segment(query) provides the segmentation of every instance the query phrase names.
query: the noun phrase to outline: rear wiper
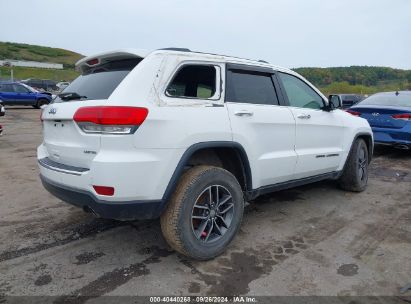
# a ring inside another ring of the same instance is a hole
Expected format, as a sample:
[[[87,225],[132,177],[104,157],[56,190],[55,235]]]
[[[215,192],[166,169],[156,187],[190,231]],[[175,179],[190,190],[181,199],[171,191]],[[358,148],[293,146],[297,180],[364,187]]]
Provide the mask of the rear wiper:
[[[76,100],[87,99],[87,96],[82,96],[75,92],[66,92],[68,93],[64,93],[58,94],[58,97],[65,101]]]

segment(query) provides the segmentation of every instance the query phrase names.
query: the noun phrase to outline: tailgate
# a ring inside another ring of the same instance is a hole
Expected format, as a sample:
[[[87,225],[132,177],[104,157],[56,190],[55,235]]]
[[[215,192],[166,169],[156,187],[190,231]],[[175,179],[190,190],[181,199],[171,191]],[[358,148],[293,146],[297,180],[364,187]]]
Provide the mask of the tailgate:
[[[63,103],[54,103],[45,108],[42,115],[43,121],[43,128],[44,144],[51,160],[66,165],[86,168],[90,168],[90,164],[93,159],[100,149],[100,134],[87,134],[81,131],[73,119],[74,114],[79,107],[90,106],[104,105],[108,102],[104,100],[96,100],[94,101],[74,101]]]

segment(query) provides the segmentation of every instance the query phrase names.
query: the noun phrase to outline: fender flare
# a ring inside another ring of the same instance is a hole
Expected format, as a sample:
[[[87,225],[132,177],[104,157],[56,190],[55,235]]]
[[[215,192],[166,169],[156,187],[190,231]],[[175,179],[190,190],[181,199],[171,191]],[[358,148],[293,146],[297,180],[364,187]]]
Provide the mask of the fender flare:
[[[180,159],[174,172],[167,186],[162,199],[165,208],[168,201],[175,190],[178,182],[191,156],[196,152],[203,149],[212,148],[232,148],[236,149],[239,153],[240,158],[243,163],[245,178],[246,176],[246,186],[247,190],[252,190],[252,174],[250,165],[248,157],[246,152],[242,145],[236,142],[226,141],[211,141],[209,142],[200,142],[192,145],[185,151]]]
[[[369,158],[369,163],[371,162],[373,154],[374,146],[373,134],[368,132],[360,132],[356,134],[351,144],[350,151],[351,152],[352,147],[354,143],[358,138],[362,136],[366,136],[371,138],[371,140],[368,144],[368,142],[366,142],[368,148]]]
[[[336,178],[337,179],[342,175],[346,167],[348,158],[351,153],[354,143],[359,137],[364,136],[370,137],[372,139],[370,143],[368,143],[366,142],[368,148],[369,156],[369,163],[371,162],[373,154],[374,144],[373,137],[372,133],[366,132],[358,132],[354,137],[351,143],[351,145],[346,159],[343,167]]]

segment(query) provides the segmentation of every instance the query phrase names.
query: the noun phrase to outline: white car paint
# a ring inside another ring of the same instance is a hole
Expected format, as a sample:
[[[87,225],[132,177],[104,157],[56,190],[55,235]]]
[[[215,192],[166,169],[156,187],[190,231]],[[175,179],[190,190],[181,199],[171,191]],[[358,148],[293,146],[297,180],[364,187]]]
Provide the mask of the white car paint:
[[[107,201],[162,200],[168,184],[184,152],[194,144],[213,141],[236,142],[244,148],[250,162],[253,189],[273,184],[329,172],[342,170],[356,134],[364,132],[373,136],[367,120],[350,115],[342,110],[327,111],[281,106],[224,102],[225,64],[232,63],[264,67],[291,74],[305,81],[327,102],[327,98],[306,80],[293,71],[262,62],[219,55],[163,50],[150,52],[127,50],[120,50],[83,58],[77,64],[77,68],[81,73],[87,69],[89,60],[97,58],[102,62],[115,59],[144,58],[117,87],[107,100],[85,100],[51,104],[43,109],[44,141],[38,148],[38,159],[49,158],[58,163],[89,169],[85,174],[75,175],[55,171],[40,165],[40,173],[48,179],[71,188],[88,191],[99,199]],[[73,115],[81,107],[98,105],[113,106],[136,106],[150,109],[145,121],[133,135],[113,135],[85,134],[73,120]],[[207,63],[215,66],[219,72],[217,91],[211,99],[194,99],[170,97],[165,94],[166,86],[180,66],[188,63],[193,64]],[[91,185],[107,185],[115,188],[114,196],[98,195]],[[337,157],[315,158],[319,154],[338,154]],[[236,115],[240,112],[252,112],[252,116]],[[309,120],[299,119],[299,115],[311,115]],[[56,110],[55,114],[49,112],[52,108]]]

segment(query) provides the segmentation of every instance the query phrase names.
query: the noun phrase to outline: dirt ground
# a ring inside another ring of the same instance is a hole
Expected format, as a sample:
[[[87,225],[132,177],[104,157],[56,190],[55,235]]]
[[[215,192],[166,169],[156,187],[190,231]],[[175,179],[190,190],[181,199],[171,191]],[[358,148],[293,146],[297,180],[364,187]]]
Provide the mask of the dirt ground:
[[[122,222],[98,219],[55,198],[43,189],[39,179],[36,158],[36,147],[41,141],[40,110],[8,107],[5,117],[0,118],[5,130],[0,142],[0,295],[82,295],[95,298],[105,295],[329,295],[365,295],[369,296],[400,295],[399,289],[411,281],[411,152],[384,148],[376,150],[367,190],[361,193],[350,193],[337,189],[334,181],[326,181],[264,196],[247,206],[241,230],[224,255],[210,262],[198,262],[189,260],[171,250],[162,237],[158,221]],[[409,290],[404,296],[411,295]]]

